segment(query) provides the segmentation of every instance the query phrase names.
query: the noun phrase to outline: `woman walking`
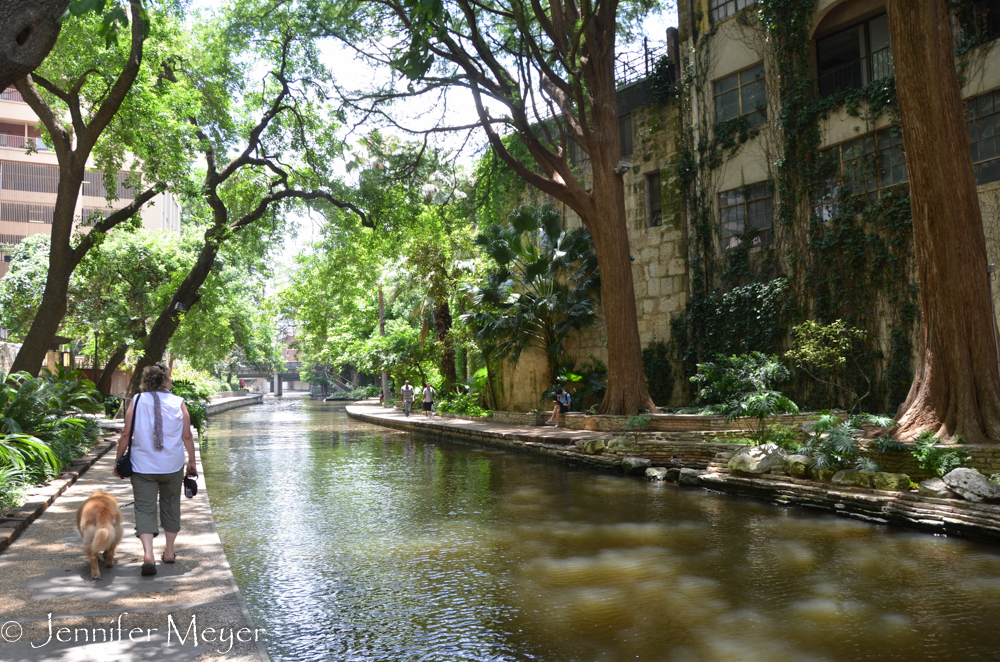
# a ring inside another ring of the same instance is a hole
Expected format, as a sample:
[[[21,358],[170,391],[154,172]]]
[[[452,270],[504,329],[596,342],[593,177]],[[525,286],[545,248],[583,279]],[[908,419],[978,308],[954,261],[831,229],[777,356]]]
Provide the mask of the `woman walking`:
[[[133,399],[126,413],[124,429],[118,443],[116,464],[127,449],[130,430],[134,427],[131,437],[131,461],[133,472],[130,478],[133,489],[136,521],[136,534],[142,542],[144,554],[141,574],[147,576],[157,574],[153,552],[153,538],[158,535],[157,516],[165,532],[165,549],[160,559],[169,565],[175,561],[174,543],[180,528],[180,500],[185,473],[185,450],[187,454],[187,475],[197,476],[193,438],[190,428],[190,417],[182,398],[169,392],[172,383],[163,364],[156,364],[143,369],[140,391]],[[114,474],[120,477],[116,467]]]

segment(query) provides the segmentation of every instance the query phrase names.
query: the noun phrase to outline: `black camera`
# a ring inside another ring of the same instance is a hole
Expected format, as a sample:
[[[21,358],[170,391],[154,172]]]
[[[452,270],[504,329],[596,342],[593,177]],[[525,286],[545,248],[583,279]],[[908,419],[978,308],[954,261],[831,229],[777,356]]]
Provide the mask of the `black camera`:
[[[197,483],[197,475],[189,475],[184,478],[185,497],[189,498],[193,498],[197,493],[198,488]]]

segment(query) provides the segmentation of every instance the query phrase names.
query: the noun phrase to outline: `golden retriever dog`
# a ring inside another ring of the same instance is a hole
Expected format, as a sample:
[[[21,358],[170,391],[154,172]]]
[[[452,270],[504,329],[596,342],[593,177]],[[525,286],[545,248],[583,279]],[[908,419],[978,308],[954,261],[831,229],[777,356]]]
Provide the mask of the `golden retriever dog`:
[[[95,492],[79,508],[77,514],[78,529],[84,540],[84,550],[91,562],[91,577],[96,580],[101,578],[99,563],[100,554],[103,552],[106,567],[111,568],[114,564],[114,554],[123,537],[122,516],[117,500],[111,495],[101,492]]]

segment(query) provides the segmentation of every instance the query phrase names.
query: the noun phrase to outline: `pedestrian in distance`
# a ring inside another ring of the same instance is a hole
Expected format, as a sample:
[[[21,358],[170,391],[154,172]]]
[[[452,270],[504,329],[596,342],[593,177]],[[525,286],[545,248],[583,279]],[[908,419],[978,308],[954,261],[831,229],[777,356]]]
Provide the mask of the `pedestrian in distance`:
[[[557,388],[552,417],[545,424],[551,424],[556,428],[560,427],[561,414],[571,411],[571,396],[562,388]]]
[[[423,410],[426,416],[433,417],[433,406],[435,390],[429,383],[425,383],[423,390]]]
[[[400,394],[403,405],[405,416],[409,417],[412,407],[414,396],[414,388],[407,379],[405,380],[403,385],[400,390]]]
[[[185,451],[187,456],[186,475],[196,478],[197,472],[190,416],[183,399],[169,392],[172,382],[164,364],[156,364],[143,369],[140,391],[132,400],[126,412],[123,431],[119,439],[114,475],[121,478],[116,465],[128,448],[131,436],[131,484],[133,489],[136,524],[136,536],[140,538],[143,549],[142,576],[156,575],[153,540],[159,533],[157,517],[165,532],[165,549],[161,557],[162,563],[173,564],[175,560],[174,544],[181,525],[180,500],[185,480]]]

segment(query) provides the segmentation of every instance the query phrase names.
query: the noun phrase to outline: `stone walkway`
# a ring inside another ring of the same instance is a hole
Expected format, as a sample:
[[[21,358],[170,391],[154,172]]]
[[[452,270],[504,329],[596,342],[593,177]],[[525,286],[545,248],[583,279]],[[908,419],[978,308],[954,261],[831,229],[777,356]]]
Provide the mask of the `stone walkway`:
[[[182,498],[182,530],[176,542],[177,563],[169,566],[157,561],[156,577],[140,577],[142,547],[135,535],[131,485],[111,475],[115,454],[112,447],[9,546],[0,558],[0,660],[7,662],[73,662],[219,660],[268,662],[263,642],[267,634],[254,626],[237,587],[217,533],[203,479],[199,479],[199,493],[192,499]],[[102,568],[102,580],[92,581],[75,520],[76,509],[95,491],[106,491],[119,499],[125,518],[125,535],[112,569]],[[154,539],[157,559],[163,548],[163,535]]]

